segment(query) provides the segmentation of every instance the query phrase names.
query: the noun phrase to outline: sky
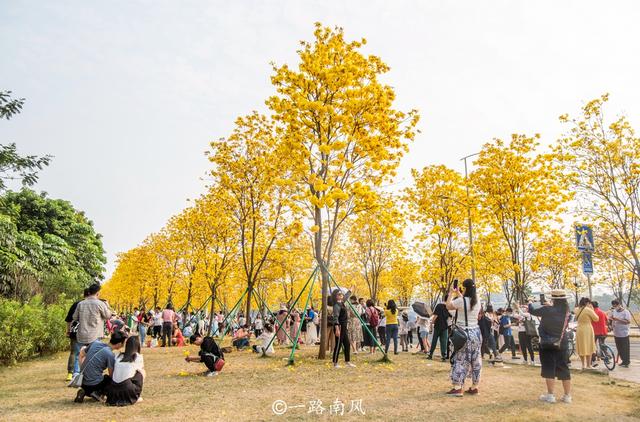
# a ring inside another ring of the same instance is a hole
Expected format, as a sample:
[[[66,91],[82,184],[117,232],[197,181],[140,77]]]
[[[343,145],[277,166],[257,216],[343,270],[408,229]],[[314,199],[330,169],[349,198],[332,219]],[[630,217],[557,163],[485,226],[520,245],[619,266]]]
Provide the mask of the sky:
[[[483,144],[494,138],[507,138],[512,133],[541,134],[544,143],[551,143],[565,131],[557,119],[562,113],[577,114],[585,102],[606,92],[610,93],[609,115],[626,114],[637,128],[640,111],[640,3],[635,1],[371,1],[54,1],[0,1],[0,88],[27,99],[23,112],[12,120],[0,122],[0,143],[16,142],[21,153],[54,155],[36,187],[55,198],[65,198],[87,214],[102,235],[108,256],[107,273],[114,270],[115,254],[133,248],[203,192],[210,164],[204,155],[210,141],[230,134],[235,118],[255,110],[264,111],[264,100],[275,91],[270,83],[271,63],[295,65],[299,40],[312,40],[314,22],[343,27],[347,39],[367,38],[366,53],[380,56],[392,69],[383,79],[397,90],[396,108],[421,111],[420,132],[400,166],[397,189],[410,183],[410,169],[441,163],[463,172],[462,157],[479,151]]]

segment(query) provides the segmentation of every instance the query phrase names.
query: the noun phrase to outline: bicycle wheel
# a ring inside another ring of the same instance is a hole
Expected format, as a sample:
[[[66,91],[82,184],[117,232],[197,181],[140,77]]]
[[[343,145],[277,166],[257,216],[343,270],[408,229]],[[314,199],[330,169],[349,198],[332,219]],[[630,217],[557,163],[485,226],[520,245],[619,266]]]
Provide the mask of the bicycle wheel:
[[[616,364],[615,359],[615,355],[612,350],[608,345],[604,344],[600,346],[602,357],[603,362],[606,368],[610,371],[611,371],[615,368]]]

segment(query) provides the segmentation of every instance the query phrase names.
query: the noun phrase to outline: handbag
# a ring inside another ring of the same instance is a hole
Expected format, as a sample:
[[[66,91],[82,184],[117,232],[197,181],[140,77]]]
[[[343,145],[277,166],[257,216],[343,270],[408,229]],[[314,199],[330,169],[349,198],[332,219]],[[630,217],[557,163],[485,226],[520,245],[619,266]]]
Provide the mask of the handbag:
[[[454,353],[464,347],[468,340],[469,336],[467,330],[468,323],[466,301],[464,297],[462,297],[465,319],[465,328],[463,328],[457,324],[458,311],[456,311],[455,319],[454,323],[452,327],[451,340],[454,349]]]
[[[84,364],[83,364],[80,372],[74,376],[67,386],[71,388],[81,388],[83,381],[83,373],[86,366],[103,350],[99,350],[101,351],[96,352],[92,358]]]
[[[220,372],[224,366],[225,364],[225,362],[223,358],[217,358],[214,364],[214,367],[216,372]]]
[[[523,323],[525,330],[526,335],[533,337],[539,336],[538,335],[538,334],[535,323],[532,319],[525,319]]]

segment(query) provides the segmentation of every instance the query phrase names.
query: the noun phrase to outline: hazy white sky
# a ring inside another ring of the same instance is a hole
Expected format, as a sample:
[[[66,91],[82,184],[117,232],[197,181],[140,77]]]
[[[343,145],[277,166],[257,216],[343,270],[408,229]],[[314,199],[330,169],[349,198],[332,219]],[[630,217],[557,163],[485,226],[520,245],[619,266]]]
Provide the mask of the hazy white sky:
[[[418,108],[421,113],[420,134],[401,166],[399,186],[406,185],[410,168],[440,162],[462,171],[459,157],[478,151],[482,144],[494,137],[507,137],[512,132],[541,133],[545,142],[551,142],[563,131],[556,117],[565,112],[576,113],[583,102],[605,92],[611,92],[610,114],[626,113],[637,126],[640,109],[640,3],[633,1],[319,1],[54,1],[0,1],[0,87],[28,99],[22,114],[8,122],[0,122],[0,142],[17,142],[21,152],[56,156],[37,187],[86,211],[104,237],[111,272],[115,253],[135,246],[202,192],[209,163],[203,155],[211,139],[228,135],[235,117],[263,107],[263,100],[272,93],[269,61],[294,63],[299,39],[311,39],[314,21],[344,27],[348,39],[367,37],[366,52],[381,56],[393,69],[384,79],[396,88],[398,109]]]

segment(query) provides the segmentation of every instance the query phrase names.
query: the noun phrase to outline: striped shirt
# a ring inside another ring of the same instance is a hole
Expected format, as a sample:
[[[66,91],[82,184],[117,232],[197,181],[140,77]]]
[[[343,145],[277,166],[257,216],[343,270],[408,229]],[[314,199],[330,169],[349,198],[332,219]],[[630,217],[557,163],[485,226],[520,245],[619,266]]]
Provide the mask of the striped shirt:
[[[85,344],[91,343],[98,339],[103,337],[105,323],[110,317],[112,313],[107,304],[94,296],[90,296],[78,304],[73,316],[73,321],[79,321],[77,336],[78,343]]]

